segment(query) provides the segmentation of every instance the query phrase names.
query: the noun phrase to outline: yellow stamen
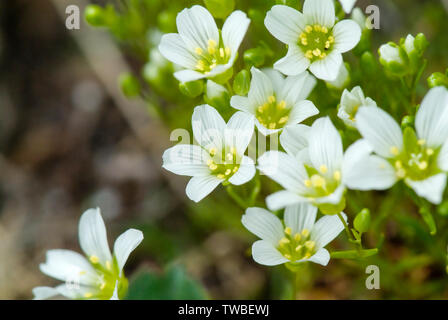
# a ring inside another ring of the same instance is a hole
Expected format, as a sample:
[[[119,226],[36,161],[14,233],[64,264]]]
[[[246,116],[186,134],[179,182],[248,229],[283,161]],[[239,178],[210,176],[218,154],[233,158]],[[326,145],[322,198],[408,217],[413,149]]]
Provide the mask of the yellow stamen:
[[[225,172],[225,174],[226,176],[231,174],[232,170],[231,169],[227,169]]]
[[[333,175],[333,176],[336,181],[340,181],[341,179],[341,172],[339,171],[335,171]]]
[[[110,270],[112,269],[112,265],[110,261],[106,261],[106,267],[109,271]]]
[[[418,145],[422,146],[423,145],[427,142],[426,141],[425,139],[422,139],[418,140]]]
[[[296,241],[300,241],[301,239],[301,235],[298,233],[297,232],[294,236],[294,240]]]
[[[92,293],[88,292],[84,294],[84,297],[86,298],[90,298],[94,295]]]
[[[195,53],[199,55],[202,55],[203,51],[203,49],[199,47],[196,47],[195,49]]]
[[[308,25],[307,27],[306,25],[305,32],[307,33],[311,33],[313,29],[312,27]]]
[[[291,235],[292,231],[293,230],[289,227],[287,227],[284,229],[284,233],[288,235]]]
[[[327,174],[328,169],[326,165],[322,164],[324,165],[321,165],[319,169],[321,173],[325,174],[326,172]]]
[[[426,151],[427,155],[428,155],[430,156],[434,154],[434,150],[430,148],[429,147]]]
[[[279,245],[282,246],[288,245],[290,242],[290,240],[285,237],[284,237],[279,241]]]
[[[316,49],[312,51],[313,55],[317,57],[321,55],[321,50],[317,48]]]
[[[305,244],[304,244],[306,248],[310,251],[314,250],[315,246],[315,242],[313,241],[306,241]]]
[[[315,175],[311,177],[311,181],[313,186],[319,188],[323,187],[325,184],[326,183],[325,179],[318,175]]]
[[[274,103],[276,100],[275,96],[269,96],[268,99],[269,104],[270,103]]]
[[[420,163],[419,164],[418,166],[420,170],[426,170],[428,167],[428,162],[426,161],[424,161]]]
[[[327,29],[324,25],[321,29],[322,32],[326,34],[327,32],[328,34],[328,27]]]
[[[311,180],[308,179],[304,181],[305,186],[309,188],[310,186],[311,188],[312,184]]]
[[[210,148],[209,150],[209,154],[212,156],[214,156],[216,154],[217,150],[216,148]]]
[[[305,54],[305,56],[307,59],[311,59],[313,58],[313,54],[312,50],[308,50]]]
[[[310,232],[308,229],[303,229],[301,233],[303,237],[304,236],[306,238],[309,236]]]
[[[392,146],[389,151],[390,151],[391,154],[397,156],[399,154],[399,150],[398,147],[394,146]]]
[[[99,262],[99,258],[97,256],[92,255],[92,257],[91,255],[89,259],[93,264],[97,264]]]

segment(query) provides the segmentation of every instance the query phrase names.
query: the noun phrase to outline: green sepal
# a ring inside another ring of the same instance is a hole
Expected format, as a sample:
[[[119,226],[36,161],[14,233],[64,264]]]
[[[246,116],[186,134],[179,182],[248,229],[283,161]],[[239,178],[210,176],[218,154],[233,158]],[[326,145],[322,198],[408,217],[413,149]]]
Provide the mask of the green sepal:
[[[373,249],[355,250],[339,251],[331,252],[330,255],[331,259],[347,259],[356,260],[366,258],[377,254],[379,249],[375,248]]]

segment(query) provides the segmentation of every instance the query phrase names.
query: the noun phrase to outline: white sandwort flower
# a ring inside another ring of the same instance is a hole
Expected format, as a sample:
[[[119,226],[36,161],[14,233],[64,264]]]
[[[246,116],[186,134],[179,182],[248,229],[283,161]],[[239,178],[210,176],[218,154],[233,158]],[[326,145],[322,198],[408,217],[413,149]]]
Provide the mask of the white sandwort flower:
[[[255,116],[255,123],[260,132],[266,136],[280,131],[284,128],[301,122],[310,117],[320,113],[311,101],[305,100],[311,92],[316,84],[316,79],[306,71],[299,75],[284,78],[279,72],[271,69],[261,71],[253,67],[251,70],[252,76],[248,97],[236,96],[231,97],[231,107]]]
[[[316,222],[317,208],[306,204],[297,204],[286,208],[284,214],[284,223],[277,216],[266,210],[261,208],[248,208],[242,218],[242,223],[248,230],[261,239],[253,244],[252,249],[252,254],[255,261],[260,264],[269,266],[273,266],[285,263],[291,263],[295,264],[309,261],[326,266],[330,259],[330,254],[324,247],[339,235],[344,227],[338,216],[324,216]]]
[[[86,257],[74,251],[60,249],[47,251],[46,262],[40,265],[40,270],[46,275],[66,282],[53,288],[49,287],[37,287],[32,290],[36,299],[46,299],[61,295],[71,299],[95,299],[108,300],[118,296],[122,297],[126,294],[128,283],[123,273],[123,268],[130,254],[140,243],[144,239],[141,230],[129,229],[117,238],[114,245],[114,251],[112,256],[109,248],[105,225],[99,208],[87,210],[81,217],[79,224],[79,240]]]
[[[364,106],[371,107],[377,107],[376,102],[372,99],[368,97],[366,98],[361,87],[358,86],[349,91],[345,89],[342,95],[340,105],[338,111],[338,117],[343,120],[346,125],[350,127],[356,127],[356,123],[355,118],[359,108]]]
[[[326,81],[327,87],[331,88],[332,89],[341,90],[349,86],[351,80],[349,72],[345,64],[346,63],[342,63],[336,79],[332,81]]]
[[[288,45],[288,52],[286,56],[274,64],[274,68],[287,75],[298,75],[308,68],[319,79],[331,81],[336,78],[343,62],[342,54],[354,48],[360,40],[361,30],[357,23],[349,19],[340,21],[335,25],[335,12],[333,0],[305,0],[302,13],[288,6],[278,5],[273,6],[265,18],[265,24],[270,33],[279,40]]]
[[[226,124],[216,109],[208,105],[202,105],[195,108],[192,118],[192,122],[194,138],[200,145],[177,145],[164,152],[163,159],[163,168],[176,174],[188,176],[193,176],[186,188],[186,194],[191,200],[198,202],[208,195],[221,183],[229,183],[235,185],[241,185],[251,180],[255,174],[255,165],[252,159],[244,155],[254,131],[254,121],[252,117],[242,112],[236,112]]]
[[[350,160],[347,164],[349,174],[345,177],[348,188],[360,190],[384,190],[393,186],[397,181],[402,179],[420,196],[435,204],[441,203],[443,194],[446,184],[448,168],[448,90],[443,87],[437,87],[430,90],[424,99],[416,115],[415,126],[416,131],[410,128],[406,128],[403,133],[397,122],[388,114],[380,108],[360,108],[356,117],[358,130],[364,138],[353,145],[346,152],[350,154]]]
[[[221,33],[218,29],[213,17],[208,10],[201,6],[197,5],[185,9],[178,14],[176,21],[178,30],[178,34],[173,33],[164,35],[159,46],[160,51],[168,60],[186,69],[177,72],[173,75],[181,82],[187,82],[205,78],[213,78],[225,72],[231,68],[235,61],[239,47],[247,31],[250,21],[242,11],[235,11],[226,19]]]
[[[286,189],[268,196],[266,200],[268,208],[272,210],[277,210],[296,203],[307,202],[319,207],[323,213],[334,214],[341,212],[345,205],[344,197],[345,187],[343,181],[344,174],[342,170],[344,159],[343,149],[341,137],[329,118],[327,117],[316,120],[311,128],[301,125],[285,129],[281,137],[281,144],[287,152],[269,151],[258,158],[259,170],[278,183]]]

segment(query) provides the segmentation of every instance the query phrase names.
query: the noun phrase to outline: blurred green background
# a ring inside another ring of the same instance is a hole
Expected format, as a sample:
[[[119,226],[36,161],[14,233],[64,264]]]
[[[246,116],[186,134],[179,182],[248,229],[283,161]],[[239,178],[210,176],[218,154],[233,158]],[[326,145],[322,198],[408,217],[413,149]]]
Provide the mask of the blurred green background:
[[[77,239],[77,223],[82,212],[89,207],[101,207],[111,241],[128,227],[141,228],[146,238],[133,254],[126,267],[126,273],[137,287],[131,287],[130,298],[147,298],[278,299],[291,297],[288,274],[283,267],[268,268],[255,264],[250,255],[250,246],[255,238],[241,227],[240,219],[243,212],[221,188],[197,205],[187,199],[183,191],[187,180],[161,170],[161,153],[170,146],[169,132],[176,128],[191,129],[190,119],[193,108],[202,100],[186,98],[179,92],[177,82],[172,76],[173,66],[163,61],[155,50],[161,33],[176,32],[174,20],[178,11],[202,1],[125,0],[117,1],[14,0],[0,2],[0,299],[30,299],[33,286],[57,284],[40,273],[38,266],[45,258],[45,250],[56,248],[80,250]],[[413,203],[406,198],[403,186],[398,185],[389,193],[350,193],[349,197],[357,200],[346,209],[352,219],[356,213],[358,202],[371,209],[374,223],[364,242],[374,247],[380,245],[380,254],[363,261],[332,260],[328,266],[311,265],[304,268],[299,290],[301,299],[448,299],[446,264],[447,217],[440,208],[435,214],[439,229],[437,237],[430,236]],[[371,32],[375,55],[380,44],[411,34],[424,33],[431,44],[426,54],[429,64],[422,79],[437,71],[443,72],[448,66],[448,0],[369,0],[356,2],[361,9],[373,3],[381,9],[381,29]],[[270,66],[286,49],[268,33],[263,24],[264,14],[277,1],[269,0],[236,1],[236,7],[249,14],[252,22],[241,51],[257,46],[272,48],[263,66]],[[82,12],[88,3],[110,6],[112,20],[101,22],[106,28],[93,28],[82,21],[80,30],[68,30],[65,26],[65,7],[69,4],[78,4]],[[128,70],[139,78],[144,99],[125,100],[118,86],[119,75]],[[365,268],[372,264],[379,265],[381,272],[381,290],[367,290]],[[364,78],[360,83],[371,86],[367,94],[380,103],[385,99],[375,93],[376,79]],[[324,113],[337,105],[337,99],[314,97],[313,102],[323,98]],[[350,248],[344,233],[331,246],[340,250]],[[420,99],[428,89],[423,80],[419,89]],[[272,192],[269,187],[262,190],[262,196]],[[238,64],[244,65],[241,55]]]

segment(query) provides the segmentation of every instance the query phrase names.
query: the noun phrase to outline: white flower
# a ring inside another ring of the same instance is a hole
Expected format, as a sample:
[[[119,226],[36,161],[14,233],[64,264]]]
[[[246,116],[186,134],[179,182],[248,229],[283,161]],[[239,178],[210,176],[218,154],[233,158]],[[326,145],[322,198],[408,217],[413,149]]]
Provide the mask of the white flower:
[[[277,210],[296,203],[307,202],[319,207],[322,212],[332,214],[342,211],[345,204],[343,197],[345,191],[342,168],[344,160],[342,141],[340,136],[330,119],[327,117],[316,120],[311,128],[303,125],[287,128],[281,136],[281,144],[287,152],[269,151],[262,155],[258,160],[260,171],[287,189],[268,196],[266,200],[269,209]]]
[[[192,118],[193,134],[199,145],[177,145],[164,152],[163,159],[163,168],[176,174],[192,177],[187,186],[186,191],[188,197],[193,201],[198,202],[208,195],[221,183],[230,183],[234,185],[241,185],[251,180],[255,174],[255,165],[252,159],[244,155],[254,131],[254,121],[252,117],[242,112],[237,112],[232,116],[227,125],[216,109],[208,105],[203,105],[195,108]]]
[[[339,0],[343,8],[343,9],[346,13],[350,13],[352,10],[357,0]]]
[[[168,60],[179,65],[186,69],[177,72],[173,75],[181,82],[187,82],[205,78],[213,78],[229,70],[233,65],[236,58],[239,47],[246,33],[250,22],[245,13],[238,11],[233,12],[226,20],[223,27],[222,32],[219,31],[215,22],[209,11],[202,6],[196,5],[192,7],[185,9],[178,14],[176,21],[178,30],[178,34],[173,33],[164,35],[159,46],[159,50]]]
[[[343,120],[346,125],[350,127],[356,127],[356,123],[355,118],[359,108],[364,106],[371,107],[378,107],[375,101],[368,97],[365,97],[361,87],[358,86],[349,91],[345,89],[342,95],[340,105],[338,111],[338,117]]]
[[[320,113],[311,101],[305,100],[311,92],[316,84],[316,79],[307,72],[296,76],[284,77],[277,71],[270,69],[263,72],[253,67],[251,70],[252,76],[248,97],[237,96],[233,96],[231,100],[231,106],[242,111],[255,116],[255,122],[257,127],[262,134],[266,136],[277,132],[287,127],[301,122],[310,117]]]
[[[297,75],[308,69],[319,79],[332,81],[336,78],[341,65],[343,63],[342,54],[354,48],[360,40],[361,30],[357,23],[351,20],[343,20],[335,24],[335,12],[333,0],[305,0],[302,13],[290,7],[282,5],[273,6],[266,16],[265,24],[270,33],[279,40],[288,45],[288,52],[286,56],[274,64],[274,68],[287,75]]]
[[[327,85],[329,88],[333,88],[339,90],[341,90],[347,87],[350,83],[351,78],[346,66],[345,67],[345,63],[342,63],[336,79],[332,81],[326,81]]]
[[[47,299],[59,295],[72,299],[96,299],[107,300],[114,297],[114,293],[121,296],[125,294],[127,289],[127,280],[122,271],[125,264],[130,254],[140,243],[143,239],[143,232],[133,229],[129,229],[117,238],[115,242],[113,256],[110,251],[107,239],[106,228],[99,209],[88,209],[81,217],[79,224],[79,239],[81,247],[87,258],[77,252],[61,249],[48,251],[46,255],[46,262],[40,265],[40,270],[46,275],[65,282],[55,288],[45,287],[37,287],[32,290],[36,299]]]
[[[392,43],[386,43],[388,44],[383,44],[379,49],[380,60],[383,64],[396,63],[403,66],[404,62],[401,57],[399,52],[399,48],[396,44]]]
[[[347,167],[346,183],[349,188],[361,190],[384,190],[389,188],[401,179],[420,196],[435,204],[441,203],[446,183],[448,168],[448,90],[443,87],[437,87],[430,90],[422,102],[421,106],[416,115],[415,126],[416,131],[410,128],[406,128],[403,135],[400,125],[388,114],[379,108],[360,108],[356,117],[357,127],[364,139],[357,142],[346,151],[350,155],[350,162],[346,163]]]
[[[252,247],[252,254],[255,261],[260,264],[269,266],[273,266],[285,263],[300,263],[309,261],[326,266],[330,259],[330,254],[324,247],[340,234],[344,227],[338,216],[324,216],[316,222],[317,208],[306,204],[297,204],[286,208],[284,214],[284,224],[277,216],[266,210],[261,208],[248,208],[242,218],[243,225],[252,233],[262,239],[254,243]],[[345,220],[346,215],[342,213]]]

